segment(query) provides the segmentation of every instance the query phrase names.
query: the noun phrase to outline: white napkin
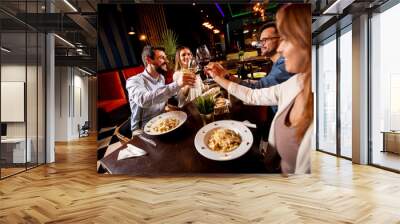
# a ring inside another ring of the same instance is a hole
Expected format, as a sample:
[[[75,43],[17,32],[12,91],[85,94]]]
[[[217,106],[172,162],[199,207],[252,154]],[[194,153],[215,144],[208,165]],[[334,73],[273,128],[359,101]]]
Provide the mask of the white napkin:
[[[128,146],[124,149],[120,150],[118,156],[117,160],[120,160],[133,157],[137,157],[142,156],[147,154],[147,152],[133,145],[129,144],[126,145]]]

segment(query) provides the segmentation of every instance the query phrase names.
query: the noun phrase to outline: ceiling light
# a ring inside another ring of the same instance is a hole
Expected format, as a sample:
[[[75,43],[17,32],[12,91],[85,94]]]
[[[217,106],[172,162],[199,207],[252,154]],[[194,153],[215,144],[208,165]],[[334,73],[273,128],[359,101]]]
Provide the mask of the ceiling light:
[[[79,48],[75,50],[78,52],[82,52],[83,50]]]
[[[243,31],[243,34],[249,33],[249,29],[248,31],[247,29]]]
[[[85,70],[78,67],[78,71],[79,70],[84,73],[88,75],[93,75],[93,74]]]
[[[129,30],[128,35],[134,35],[135,33],[133,27],[130,27],[130,32]]]
[[[147,38],[145,34],[141,34],[139,38],[139,40],[144,41],[147,39]]]
[[[203,13],[203,10],[200,10],[201,13]]]
[[[65,4],[67,4],[73,11],[78,12],[78,10],[67,0],[63,0]]]
[[[209,25],[209,22],[205,22],[201,25],[205,26]]]
[[[194,6],[197,4],[194,2],[191,4]]]
[[[73,48],[75,48],[75,45],[74,45],[70,42],[60,36],[56,34],[53,35],[62,41],[66,44]]]
[[[12,51],[6,48],[2,47],[0,48],[2,52],[3,51],[7,53],[10,53]]]
[[[217,29],[215,29],[213,30],[214,34],[217,34],[221,32]]]

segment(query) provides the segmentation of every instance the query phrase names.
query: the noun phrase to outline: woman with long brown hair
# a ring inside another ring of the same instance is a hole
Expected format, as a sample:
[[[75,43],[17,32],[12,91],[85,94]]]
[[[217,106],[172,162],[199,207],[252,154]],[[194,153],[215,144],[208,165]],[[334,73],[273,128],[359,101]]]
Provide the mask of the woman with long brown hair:
[[[229,81],[224,78],[226,71],[220,64],[215,63],[211,63],[207,66],[206,70],[214,79],[218,84],[227,89],[229,93],[249,104],[260,105],[278,105],[278,110],[272,123],[267,144],[260,149],[262,154],[270,154],[275,151],[280,156],[280,168],[283,173],[310,173],[310,157],[313,120],[313,96],[311,90],[311,10],[310,5],[304,4],[289,4],[280,8],[277,14],[277,26],[282,39],[278,51],[286,60],[285,62],[286,70],[291,73],[295,73],[292,78],[281,84],[268,88],[254,90]]]

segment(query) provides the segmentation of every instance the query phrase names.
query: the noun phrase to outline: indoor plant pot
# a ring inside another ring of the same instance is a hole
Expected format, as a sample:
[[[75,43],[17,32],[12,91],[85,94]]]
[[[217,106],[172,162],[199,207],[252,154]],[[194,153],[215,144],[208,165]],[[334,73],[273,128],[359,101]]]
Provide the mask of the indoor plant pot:
[[[211,96],[200,96],[196,98],[194,102],[200,114],[200,116],[203,122],[203,125],[205,125],[214,121],[214,109],[215,101],[213,97]]]

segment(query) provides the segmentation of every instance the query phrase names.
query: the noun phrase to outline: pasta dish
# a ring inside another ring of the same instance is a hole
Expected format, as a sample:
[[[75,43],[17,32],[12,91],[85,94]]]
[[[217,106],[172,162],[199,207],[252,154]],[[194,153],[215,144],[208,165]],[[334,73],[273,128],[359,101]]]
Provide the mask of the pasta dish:
[[[228,152],[232,151],[238,147],[241,143],[241,139],[240,135],[229,129],[221,128],[217,128],[211,135],[209,139],[207,144],[210,149],[214,151],[223,152]]]
[[[168,118],[163,120],[153,127],[153,130],[156,132],[161,133],[166,132],[172,129],[173,129],[178,126],[179,122],[180,121],[174,118]]]

